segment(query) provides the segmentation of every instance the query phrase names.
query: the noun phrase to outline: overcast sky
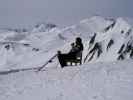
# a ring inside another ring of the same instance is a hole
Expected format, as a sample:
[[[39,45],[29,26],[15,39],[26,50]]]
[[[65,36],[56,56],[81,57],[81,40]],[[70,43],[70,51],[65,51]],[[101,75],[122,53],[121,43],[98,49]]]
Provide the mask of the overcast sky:
[[[52,22],[57,24],[61,26],[75,24],[73,23],[77,23],[82,19],[87,18],[93,15],[109,16],[113,16],[115,17],[119,16],[128,17],[133,17],[132,9],[133,0],[0,0],[0,27],[28,27],[36,23],[41,22]]]

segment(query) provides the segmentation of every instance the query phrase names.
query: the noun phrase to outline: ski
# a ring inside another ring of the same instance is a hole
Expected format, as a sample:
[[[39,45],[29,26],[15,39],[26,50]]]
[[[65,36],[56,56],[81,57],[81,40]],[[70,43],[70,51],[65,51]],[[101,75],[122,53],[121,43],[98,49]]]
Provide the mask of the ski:
[[[53,59],[58,55],[56,54],[53,56],[47,61],[46,62],[44,65],[38,68],[37,72],[41,71],[47,64],[51,63]]]

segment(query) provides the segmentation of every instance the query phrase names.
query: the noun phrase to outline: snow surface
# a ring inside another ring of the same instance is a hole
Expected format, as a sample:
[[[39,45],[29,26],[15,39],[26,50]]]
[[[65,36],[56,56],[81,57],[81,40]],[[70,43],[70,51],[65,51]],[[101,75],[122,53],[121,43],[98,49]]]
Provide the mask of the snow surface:
[[[47,68],[43,71],[36,73],[38,72],[32,71],[27,71],[15,73],[13,73],[6,75],[0,75],[0,100],[132,100],[133,96],[133,86],[132,88],[133,80],[133,66],[132,68],[133,63],[132,60],[127,60],[123,61],[106,63],[103,63],[85,64],[81,66],[70,66],[62,69],[60,68]]]

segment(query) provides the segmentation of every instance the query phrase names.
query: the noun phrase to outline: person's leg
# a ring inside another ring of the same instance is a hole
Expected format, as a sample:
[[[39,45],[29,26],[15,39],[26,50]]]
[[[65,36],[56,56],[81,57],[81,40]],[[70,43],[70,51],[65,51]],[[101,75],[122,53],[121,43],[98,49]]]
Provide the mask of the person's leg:
[[[77,58],[76,57],[74,53],[69,53],[65,55],[65,61],[70,63],[71,67],[73,65],[73,61]]]
[[[66,59],[71,60],[72,59],[76,59],[76,54],[74,53],[68,53]]]

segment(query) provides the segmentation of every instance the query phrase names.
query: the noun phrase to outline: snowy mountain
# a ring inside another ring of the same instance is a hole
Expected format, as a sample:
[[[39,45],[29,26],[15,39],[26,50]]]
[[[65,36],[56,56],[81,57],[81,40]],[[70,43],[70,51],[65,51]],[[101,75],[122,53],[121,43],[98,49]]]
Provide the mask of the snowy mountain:
[[[132,86],[133,82],[133,70],[132,66],[133,64],[132,60],[133,56],[133,31],[131,19],[119,18],[115,19],[105,18],[99,16],[95,16],[84,20],[75,25],[71,26],[61,29],[57,27],[53,24],[40,24],[35,27],[31,32],[0,31],[0,100],[132,100],[133,96],[133,90]],[[74,41],[76,37],[82,37],[84,46],[83,57],[83,64],[80,66],[69,66],[64,68],[60,68],[58,60],[56,58],[43,69],[39,72],[36,72],[37,69],[41,67],[53,56],[60,50],[64,53],[68,52],[71,49],[70,44]]]
[[[37,32],[35,33],[40,32],[44,32],[49,31],[57,27],[57,25],[50,23],[40,23],[34,26],[36,27],[32,29],[34,30],[30,31],[34,33]]]
[[[38,66],[42,66],[44,63],[46,61],[58,51],[56,50],[60,50],[63,52],[68,52],[70,48],[70,44],[74,41],[75,38],[79,36],[83,39],[84,47],[83,58],[83,62],[99,62],[114,61],[124,59],[132,58],[133,52],[132,46],[133,40],[132,41],[133,36],[132,27],[128,22],[128,21],[123,19],[123,18],[112,19],[104,18],[99,16],[95,16],[88,19],[82,20],[79,24],[64,28],[65,29],[60,29],[55,26],[57,25],[51,24],[42,24],[38,25],[34,32],[19,33],[13,32],[1,33],[0,35],[1,39],[0,44],[0,61],[1,59],[0,68],[1,70],[10,69],[21,68],[25,67],[26,68]],[[56,59],[56,63],[58,62]]]
[[[132,26],[127,23],[124,19],[120,18],[119,18],[115,20],[112,20],[112,23],[106,27],[100,32],[97,32],[93,34],[88,44],[88,51],[89,51],[87,55],[85,60],[92,61],[92,60],[94,61],[98,60],[99,61],[107,61],[122,60],[128,58],[133,58],[133,37]]]

